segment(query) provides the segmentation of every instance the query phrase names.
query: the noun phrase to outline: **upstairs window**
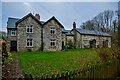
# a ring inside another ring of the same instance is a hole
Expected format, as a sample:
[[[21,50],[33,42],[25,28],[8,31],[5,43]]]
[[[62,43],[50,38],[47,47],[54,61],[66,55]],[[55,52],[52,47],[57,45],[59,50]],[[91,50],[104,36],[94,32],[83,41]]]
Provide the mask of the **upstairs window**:
[[[50,43],[51,46],[55,46],[56,45],[56,41],[55,40],[51,40]]]
[[[11,36],[16,36],[16,30],[11,30]]]
[[[33,33],[33,26],[34,25],[30,24],[26,26],[26,32],[29,33]]]
[[[26,45],[28,46],[26,47],[33,47],[33,39],[27,39]]]
[[[51,27],[50,29],[50,33],[53,34],[55,34],[56,30],[55,28]]]

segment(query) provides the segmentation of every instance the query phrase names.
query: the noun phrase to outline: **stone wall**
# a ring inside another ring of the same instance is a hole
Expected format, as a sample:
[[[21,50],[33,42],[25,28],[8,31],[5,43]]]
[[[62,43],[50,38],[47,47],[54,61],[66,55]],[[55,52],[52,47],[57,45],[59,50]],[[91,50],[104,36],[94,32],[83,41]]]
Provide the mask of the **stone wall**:
[[[23,21],[18,24],[17,29],[17,34],[18,32],[17,37],[17,50],[20,51],[27,51],[29,49],[33,50],[31,51],[36,51],[40,49],[41,45],[41,29],[42,25],[41,27],[34,19],[31,18],[33,17],[29,17],[27,18]],[[29,24],[33,24],[33,33],[26,33],[26,26]],[[26,43],[27,39],[33,39],[33,47],[27,47]]]
[[[52,51],[61,50],[62,48],[62,31],[61,26],[57,24],[54,20],[49,21],[46,25],[43,26],[43,37],[44,47],[44,51]],[[54,26],[56,30],[56,33],[55,34],[51,34],[50,31],[50,26]],[[52,46],[50,45],[50,41],[51,39],[55,39],[56,41],[56,46]]]
[[[85,46],[89,48],[90,46],[90,42],[89,44],[90,40],[91,40],[95,39],[96,41],[96,47],[98,47],[98,44],[101,48],[103,45],[103,41],[108,40],[108,46],[110,49],[111,45],[111,37],[102,36],[88,35],[83,35],[82,33],[82,35],[76,31],[76,36],[77,34],[76,41],[76,48],[85,48]],[[73,32],[72,30],[72,34],[75,34]],[[69,40],[71,39],[72,40],[70,37]],[[67,37],[68,37],[68,36],[67,35]],[[67,40],[68,42],[68,39]]]
[[[7,41],[8,45],[8,49],[10,52],[11,46],[11,41],[17,41],[17,30],[15,29],[7,29],[7,36],[9,40]],[[11,36],[11,32],[12,30],[16,30],[16,36]]]
[[[66,34],[64,33],[62,33],[62,40],[64,43],[64,47],[66,44]]]

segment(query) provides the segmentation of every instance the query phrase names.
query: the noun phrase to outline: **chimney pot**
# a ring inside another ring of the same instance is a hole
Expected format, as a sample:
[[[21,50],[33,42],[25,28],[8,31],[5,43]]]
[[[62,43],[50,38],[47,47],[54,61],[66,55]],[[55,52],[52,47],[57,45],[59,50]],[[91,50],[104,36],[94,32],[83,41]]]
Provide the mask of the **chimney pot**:
[[[76,24],[77,23],[73,22],[73,29],[76,29]]]
[[[40,15],[39,14],[35,14],[36,20],[37,18],[40,22]]]

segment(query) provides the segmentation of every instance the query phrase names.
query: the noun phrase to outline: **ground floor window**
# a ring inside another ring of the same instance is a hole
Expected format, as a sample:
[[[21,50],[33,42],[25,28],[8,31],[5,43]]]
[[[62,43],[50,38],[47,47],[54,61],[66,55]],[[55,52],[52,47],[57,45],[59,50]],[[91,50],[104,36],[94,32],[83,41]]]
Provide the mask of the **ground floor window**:
[[[52,46],[56,46],[56,41],[54,40],[50,40],[50,45]]]
[[[33,45],[33,39],[27,39],[26,45],[28,46],[26,47],[32,47]]]

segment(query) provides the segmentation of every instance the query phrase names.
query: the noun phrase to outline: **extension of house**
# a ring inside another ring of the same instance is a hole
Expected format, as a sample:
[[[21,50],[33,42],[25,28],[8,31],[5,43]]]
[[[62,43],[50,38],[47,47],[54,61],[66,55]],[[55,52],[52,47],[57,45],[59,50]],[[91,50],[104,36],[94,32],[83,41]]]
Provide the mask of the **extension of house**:
[[[41,15],[37,14],[35,16],[30,13],[20,19],[12,18],[8,18],[7,27],[7,37],[10,39],[8,43],[11,45],[9,47],[10,51],[38,51],[42,49],[45,51],[55,51],[64,50],[64,47],[65,49],[67,42],[68,44],[70,40],[73,44],[73,47],[76,48],[94,48],[102,46],[105,47],[111,47],[111,36],[109,34],[102,32],[98,31],[94,31],[82,29],[76,28],[76,24],[74,21],[73,25],[73,29],[71,30],[65,30],[64,26],[57,20],[54,16],[45,22],[40,20],[40,16]]]

